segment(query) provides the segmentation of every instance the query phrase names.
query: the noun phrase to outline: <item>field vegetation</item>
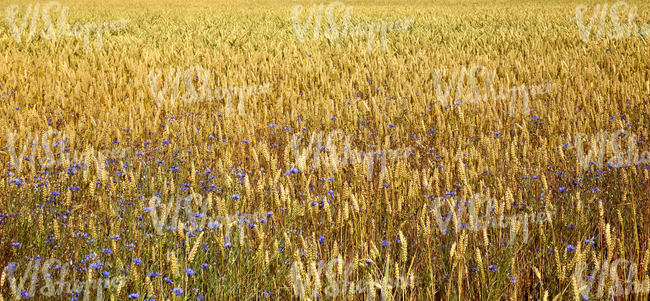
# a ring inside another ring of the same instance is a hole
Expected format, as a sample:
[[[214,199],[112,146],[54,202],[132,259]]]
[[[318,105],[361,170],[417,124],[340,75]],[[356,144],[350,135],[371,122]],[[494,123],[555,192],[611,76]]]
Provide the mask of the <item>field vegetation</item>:
[[[624,130],[635,135],[636,154],[647,150],[650,84],[647,36],[595,39],[600,19],[595,20],[588,43],[582,39],[575,18],[576,6],[586,5],[584,24],[590,23],[597,1],[350,1],[352,24],[413,19],[409,29],[388,33],[384,52],[378,35],[369,53],[367,36],[312,40],[313,20],[302,43],[291,21],[291,7],[302,4],[301,23],[306,20],[314,2],[262,1],[79,1],[60,2],[69,8],[68,25],[129,19],[123,30],[103,32],[101,49],[96,46],[97,34],[92,32],[87,53],[82,36],[40,37],[44,22],[38,13],[35,38],[29,40],[32,14],[18,43],[6,19],[0,21],[0,188],[0,301],[27,297],[34,300],[100,298],[98,289],[47,296],[40,289],[48,285],[42,273],[25,273],[30,263],[54,258],[70,265],[66,282],[121,276],[125,281],[102,290],[103,299],[116,300],[345,300],[599,300],[614,295],[617,300],[645,300],[650,290],[649,165],[620,162],[617,150],[627,154],[627,136],[610,134],[605,143],[597,143],[596,133]],[[486,74],[494,70],[493,91],[552,83],[553,89],[533,95],[492,98],[471,101],[469,79],[453,79],[453,71],[485,66],[475,79],[481,94],[489,93]],[[212,89],[268,84],[268,92],[231,95],[232,109],[225,97],[187,103],[188,86]],[[32,1],[14,0],[0,5],[2,18],[11,4],[19,7],[15,20],[19,27]],[[635,0],[629,4],[638,8],[635,24],[650,23],[650,3]],[[186,71],[193,65],[209,72],[209,81],[199,73],[181,75],[175,93],[173,69]],[[453,83],[449,103],[440,103],[435,78],[445,90]],[[160,72],[156,90],[169,85],[161,99],[153,93],[150,72]],[[616,157],[618,165],[591,165],[603,147],[604,162]],[[488,216],[502,226],[480,228]],[[576,146],[577,135],[584,137],[584,155]],[[61,12],[49,12],[56,30]],[[52,268],[52,281],[60,280],[59,268]],[[604,31],[614,29],[607,12]],[[342,24],[343,13],[335,10],[335,22]],[[411,154],[385,155],[399,148]],[[620,12],[620,24],[627,24],[627,13]],[[323,15],[321,34],[330,28]]]

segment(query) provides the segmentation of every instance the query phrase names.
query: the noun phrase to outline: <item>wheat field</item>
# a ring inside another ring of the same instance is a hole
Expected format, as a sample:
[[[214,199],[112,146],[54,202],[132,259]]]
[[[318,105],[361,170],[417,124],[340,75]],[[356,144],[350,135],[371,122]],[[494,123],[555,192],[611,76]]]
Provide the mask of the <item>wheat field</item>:
[[[650,236],[648,119],[650,3],[639,1],[608,3],[589,0],[537,1],[496,0],[299,2],[295,1],[95,1],[37,2],[11,0],[0,3],[0,172],[0,300],[610,300],[646,300],[650,292]]]

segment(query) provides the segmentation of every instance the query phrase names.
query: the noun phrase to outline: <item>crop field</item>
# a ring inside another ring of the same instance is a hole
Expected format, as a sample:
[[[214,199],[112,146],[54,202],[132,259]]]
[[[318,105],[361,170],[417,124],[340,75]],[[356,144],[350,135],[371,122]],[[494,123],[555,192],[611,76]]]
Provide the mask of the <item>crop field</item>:
[[[0,12],[0,301],[25,300],[647,300],[650,295],[650,142],[648,132],[650,117],[650,3],[643,1],[605,3],[591,0],[520,1],[516,0],[342,1],[67,1],[2,0]]]

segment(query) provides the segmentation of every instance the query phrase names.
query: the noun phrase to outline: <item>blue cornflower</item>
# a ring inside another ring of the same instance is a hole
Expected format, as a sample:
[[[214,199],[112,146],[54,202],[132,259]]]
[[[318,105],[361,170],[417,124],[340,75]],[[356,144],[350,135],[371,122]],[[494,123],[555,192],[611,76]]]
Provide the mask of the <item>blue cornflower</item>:
[[[174,288],[173,290],[173,294],[174,293],[179,296],[183,294],[183,289],[179,288]]]

